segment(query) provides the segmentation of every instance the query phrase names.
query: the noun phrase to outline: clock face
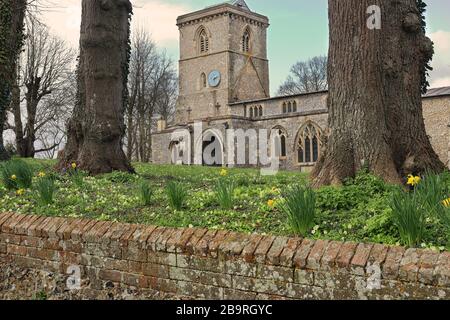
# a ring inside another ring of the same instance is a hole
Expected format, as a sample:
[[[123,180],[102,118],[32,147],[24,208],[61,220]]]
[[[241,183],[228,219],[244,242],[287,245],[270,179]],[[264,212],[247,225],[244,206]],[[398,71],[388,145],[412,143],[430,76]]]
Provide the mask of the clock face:
[[[209,85],[212,87],[217,87],[220,83],[221,79],[221,75],[219,71],[215,70],[209,74],[208,79]]]

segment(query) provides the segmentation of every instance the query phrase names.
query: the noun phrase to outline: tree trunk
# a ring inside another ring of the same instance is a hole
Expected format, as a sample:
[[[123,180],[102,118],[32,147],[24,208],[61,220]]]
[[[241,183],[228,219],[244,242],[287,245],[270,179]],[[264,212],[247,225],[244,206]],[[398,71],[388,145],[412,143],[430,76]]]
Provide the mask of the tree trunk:
[[[353,177],[362,167],[368,167],[371,172],[389,182],[400,183],[405,175],[410,173],[419,174],[427,170],[442,171],[444,166],[433,149],[426,133],[422,112],[421,86],[424,66],[433,55],[433,44],[424,34],[421,28],[420,14],[415,0],[329,0],[329,14],[330,36],[328,71],[329,91],[328,105],[330,135],[327,140],[324,152],[312,175],[313,185],[340,184],[348,177]],[[382,29],[371,29],[367,27],[367,8],[375,4],[381,8]]]
[[[3,129],[7,120],[6,111],[10,104],[11,90],[13,83],[13,76],[15,72],[18,56],[23,43],[23,37],[24,21],[26,5],[26,0],[2,0],[0,3],[0,161],[8,160],[10,157],[4,146],[3,139]]]
[[[116,170],[134,172],[123,150],[123,137],[125,133],[124,116],[127,97],[127,85],[129,54],[130,50],[129,41],[130,32],[129,21],[132,10],[131,3],[127,0],[82,0],[82,19],[80,41],[80,58],[78,70],[78,101],[73,116],[68,125],[68,140],[66,148],[61,157],[58,167],[62,169],[67,167],[72,162],[78,162],[79,168],[93,174],[98,174],[110,172]]]

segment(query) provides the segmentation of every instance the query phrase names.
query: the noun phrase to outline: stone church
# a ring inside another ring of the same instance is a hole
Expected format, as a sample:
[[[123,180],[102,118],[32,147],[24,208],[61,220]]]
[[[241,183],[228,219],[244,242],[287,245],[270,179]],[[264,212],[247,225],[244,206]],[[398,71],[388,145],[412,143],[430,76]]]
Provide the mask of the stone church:
[[[226,131],[230,129],[257,130],[266,129],[267,134],[272,136],[275,131],[277,138],[275,144],[269,144],[267,152],[276,156],[282,169],[310,171],[320,156],[322,136],[327,134],[328,113],[327,106],[327,91],[288,96],[270,97],[269,86],[269,63],[267,55],[267,30],[269,26],[269,19],[265,16],[251,11],[244,0],[233,0],[178,17],[177,22],[180,32],[179,93],[176,110],[175,124],[168,127],[162,120],[158,124],[158,130],[153,134],[152,143],[153,150],[152,161],[157,164],[206,164],[203,159],[195,159],[194,152],[188,152],[189,148],[203,152],[209,144],[214,144],[213,155],[217,160],[215,165],[229,165],[226,159],[233,142],[227,141]],[[423,98],[423,111],[428,134],[436,151],[444,163],[449,164],[450,156],[450,87],[431,89]],[[253,141],[248,140],[245,149],[247,160],[251,157]],[[195,133],[195,127],[201,125],[201,135]],[[260,165],[248,162],[247,166]]]

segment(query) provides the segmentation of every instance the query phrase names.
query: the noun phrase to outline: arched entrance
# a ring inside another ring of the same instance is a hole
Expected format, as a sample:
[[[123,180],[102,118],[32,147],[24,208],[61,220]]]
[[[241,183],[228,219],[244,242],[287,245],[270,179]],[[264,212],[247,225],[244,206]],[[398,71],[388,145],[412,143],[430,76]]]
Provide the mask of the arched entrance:
[[[203,134],[201,139],[197,143],[197,148],[202,151],[202,165],[207,166],[224,166],[224,146],[222,134],[220,131],[213,129],[207,129]]]

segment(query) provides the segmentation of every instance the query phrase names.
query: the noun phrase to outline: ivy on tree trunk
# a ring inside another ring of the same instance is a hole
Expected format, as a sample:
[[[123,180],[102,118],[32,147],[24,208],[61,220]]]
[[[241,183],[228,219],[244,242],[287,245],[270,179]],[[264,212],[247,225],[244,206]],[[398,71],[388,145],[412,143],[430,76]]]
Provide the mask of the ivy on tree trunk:
[[[444,166],[433,149],[426,133],[422,111],[422,89],[427,85],[423,83],[426,67],[433,55],[433,43],[425,36],[422,13],[416,0],[329,0],[329,15],[330,37],[328,70],[329,92],[328,102],[330,135],[327,139],[324,152],[312,174],[314,185],[341,184],[346,178],[355,176],[356,172],[364,167],[389,182],[400,183],[405,175],[412,173],[419,174],[427,170],[442,171]],[[371,29],[367,27],[367,8],[375,4],[381,8],[382,29]]]

